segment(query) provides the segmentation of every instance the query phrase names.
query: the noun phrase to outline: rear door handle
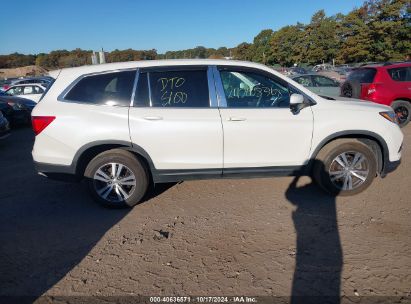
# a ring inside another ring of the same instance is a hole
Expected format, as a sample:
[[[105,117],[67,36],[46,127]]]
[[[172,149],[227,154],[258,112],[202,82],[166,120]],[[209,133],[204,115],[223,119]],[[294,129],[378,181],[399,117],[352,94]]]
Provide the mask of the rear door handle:
[[[162,120],[163,118],[164,117],[156,116],[144,116],[146,117],[142,117],[146,120],[154,121],[158,120]]]
[[[232,121],[244,121],[247,119],[244,117],[229,117],[229,119],[227,120]]]

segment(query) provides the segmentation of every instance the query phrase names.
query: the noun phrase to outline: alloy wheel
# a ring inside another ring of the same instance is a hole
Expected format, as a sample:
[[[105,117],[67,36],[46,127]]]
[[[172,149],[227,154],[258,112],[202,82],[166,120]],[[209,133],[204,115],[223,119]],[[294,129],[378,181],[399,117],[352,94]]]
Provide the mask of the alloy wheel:
[[[353,190],[359,187],[367,180],[369,173],[369,162],[365,155],[359,152],[355,151],[348,151],[340,154],[333,159],[329,168],[329,176],[332,183],[340,190]]]
[[[409,115],[409,113],[408,109],[404,106],[400,106],[396,108],[395,111],[399,124],[402,124],[406,122]]]
[[[136,185],[136,179],[134,173],[126,166],[122,164],[118,163],[112,162],[103,165],[97,169],[93,177],[94,181],[94,187],[97,194],[103,199],[111,202],[116,203],[122,202],[128,199],[132,194],[135,189]]]

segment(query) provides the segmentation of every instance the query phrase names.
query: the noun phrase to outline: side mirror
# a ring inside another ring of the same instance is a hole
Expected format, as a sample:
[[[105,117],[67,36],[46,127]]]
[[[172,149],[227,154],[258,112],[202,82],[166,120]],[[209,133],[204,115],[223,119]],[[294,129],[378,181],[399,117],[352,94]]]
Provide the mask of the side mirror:
[[[304,96],[300,94],[295,94],[295,93],[290,95],[290,108],[291,112],[295,115],[299,113],[305,106],[304,101]]]

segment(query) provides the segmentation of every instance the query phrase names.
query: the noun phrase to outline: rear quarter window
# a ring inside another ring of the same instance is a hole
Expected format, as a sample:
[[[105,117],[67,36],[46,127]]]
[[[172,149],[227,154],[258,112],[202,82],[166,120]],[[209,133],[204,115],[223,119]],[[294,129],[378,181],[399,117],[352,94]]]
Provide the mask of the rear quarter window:
[[[372,83],[377,72],[378,71],[374,68],[362,68],[354,70],[349,74],[348,79],[348,80],[353,81],[357,81],[361,83]]]
[[[119,106],[129,106],[136,72],[134,69],[130,71],[124,71],[94,75],[86,76],[78,81],[64,97],[64,100],[85,103],[106,105]]]

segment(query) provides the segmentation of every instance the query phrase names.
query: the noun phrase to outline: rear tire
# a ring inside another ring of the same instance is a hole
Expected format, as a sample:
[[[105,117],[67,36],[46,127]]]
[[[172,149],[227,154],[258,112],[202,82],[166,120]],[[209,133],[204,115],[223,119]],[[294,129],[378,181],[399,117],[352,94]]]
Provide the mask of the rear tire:
[[[104,152],[98,155],[91,160],[86,169],[84,175],[87,180],[88,188],[92,196],[97,202],[106,207],[117,208],[128,207],[132,207],[139,203],[145,194],[149,184],[149,175],[144,165],[131,153],[127,151],[119,149],[113,149]]]
[[[377,173],[377,160],[372,148],[356,139],[338,139],[331,142],[321,149],[315,160],[313,170],[313,178],[318,185],[325,191],[334,196],[338,195],[345,196],[355,195],[365,190],[371,184]]]
[[[397,100],[392,103],[391,106],[394,110],[397,116],[398,121],[401,128],[405,127],[410,121],[411,113],[411,104],[409,101],[401,100]]]

